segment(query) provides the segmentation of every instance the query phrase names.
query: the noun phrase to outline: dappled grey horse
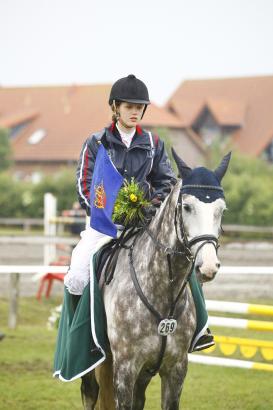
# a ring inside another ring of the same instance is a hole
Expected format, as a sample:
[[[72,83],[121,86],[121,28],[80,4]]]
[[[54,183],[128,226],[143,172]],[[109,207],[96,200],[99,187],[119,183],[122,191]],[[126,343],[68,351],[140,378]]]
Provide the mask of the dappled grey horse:
[[[212,280],[220,267],[217,255],[218,240],[221,230],[221,219],[225,206],[223,191],[220,182],[228,167],[230,155],[225,156],[221,163],[214,172],[202,167],[191,169],[173,152],[183,183],[179,180],[156,214],[149,226],[131,240],[129,249],[121,249],[112,282],[104,288],[104,300],[107,319],[107,329],[112,355],[115,408],[121,410],[139,410],[144,408],[145,400],[145,390],[154,374],[158,372],[161,378],[161,401],[162,409],[179,410],[179,402],[183,384],[187,371],[188,353],[196,326],[196,312],[192,296],[187,281],[194,265],[197,274],[201,282]],[[98,393],[93,373],[93,382],[88,394],[93,395],[93,401],[83,395],[86,408],[92,409]],[[111,408],[109,395],[106,403],[99,408]],[[103,387],[103,377],[100,381],[101,388],[109,387],[109,379]],[[86,384],[88,376],[84,376]]]

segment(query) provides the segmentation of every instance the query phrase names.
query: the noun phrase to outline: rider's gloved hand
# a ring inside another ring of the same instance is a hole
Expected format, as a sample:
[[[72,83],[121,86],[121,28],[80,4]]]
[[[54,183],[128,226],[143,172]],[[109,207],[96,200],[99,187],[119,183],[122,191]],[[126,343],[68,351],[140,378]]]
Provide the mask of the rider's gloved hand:
[[[155,216],[157,208],[155,206],[151,205],[147,206],[143,209],[143,211],[144,217],[147,222],[149,221]]]
[[[148,206],[144,208],[143,212],[146,220],[149,221],[155,216],[157,209],[161,206],[163,197],[159,196],[161,195],[156,195],[151,201],[151,205]]]
[[[161,197],[159,196],[155,196],[157,197],[154,197],[151,201],[152,206],[156,208],[159,208],[161,206],[162,202]]]
[[[164,198],[165,197],[170,194],[171,191],[173,187],[174,186],[170,183],[168,183],[165,187],[164,186],[162,190],[164,194]]]

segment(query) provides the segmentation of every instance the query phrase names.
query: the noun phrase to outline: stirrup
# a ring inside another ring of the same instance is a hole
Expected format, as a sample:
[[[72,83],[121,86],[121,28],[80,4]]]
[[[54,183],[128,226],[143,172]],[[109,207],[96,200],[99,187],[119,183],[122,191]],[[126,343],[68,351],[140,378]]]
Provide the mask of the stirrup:
[[[189,353],[193,353],[192,352],[204,350],[215,345],[214,338],[213,336],[208,329],[208,333],[201,336],[193,348],[189,350]]]

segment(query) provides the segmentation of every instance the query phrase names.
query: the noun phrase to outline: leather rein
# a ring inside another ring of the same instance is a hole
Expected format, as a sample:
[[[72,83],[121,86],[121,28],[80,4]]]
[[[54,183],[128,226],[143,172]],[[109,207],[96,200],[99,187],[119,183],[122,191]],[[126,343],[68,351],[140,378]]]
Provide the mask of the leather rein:
[[[182,198],[182,192],[180,191],[178,202],[175,211],[175,228],[177,238],[181,246],[182,250],[174,249],[164,245],[155,238],[153,234],[147,226],[143,227],[144,231],[150,236],[156,248],[162,251],[166,256],[168,265],[169,287],[169,312],[167,317],[160,314],[148,300],[143,292],[139,283],[133,261],[133,250],[140,235],[136,235],[132,244],[129,248],[129,261],[131,278],[134,284],[137,293],[139,297],[148,310],[152,313],[156,320],[158,327],[158,332],[161,337],[161,346],[156,365],[151,369],[146,370],[153,376],[159,371],[163,358],[165,352],[168,334],[174,333],[177,325],[177,320],[182,312],[181,308],[175,313],[176,305],[182,295],[189,280],[198,254],[204,245],[209,243],[213,245],[217,251],[219,247],[219,238],[213,235],[200,235],[189,240],[185,228],[182,212],[182,207],[183,203]],[[180,289],[175,299],[174,296],[174,278],[172,264],[172,256],[178,255],[186,257],[189,263],[189,270],[183,281]],[[201,242],[194,255],[191,250],[192,246]]]

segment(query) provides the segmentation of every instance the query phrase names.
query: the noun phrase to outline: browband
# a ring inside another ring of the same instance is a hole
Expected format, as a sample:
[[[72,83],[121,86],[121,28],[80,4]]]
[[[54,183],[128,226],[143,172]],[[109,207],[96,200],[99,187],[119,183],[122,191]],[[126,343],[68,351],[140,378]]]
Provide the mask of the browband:
[[[181,190],[182,192],[184,189],[191,188],[206,189],[222,191],[223,193],[223,189],[222,187],[206,185],[182,185]]]

